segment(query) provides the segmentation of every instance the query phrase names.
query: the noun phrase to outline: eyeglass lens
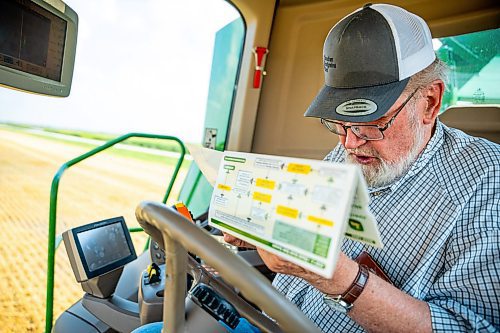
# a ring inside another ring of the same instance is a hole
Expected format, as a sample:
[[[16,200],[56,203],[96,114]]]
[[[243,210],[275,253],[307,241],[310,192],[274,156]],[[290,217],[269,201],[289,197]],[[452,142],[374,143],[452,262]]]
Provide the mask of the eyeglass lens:
[[[382,139],[383,135],[381,131],[375,126],[356,126],[354,125],[350,127],[354,134],[363,139]],[[338,124],[335,124],[335,129],[334,129],[336,133],[343,136],[347,135],[346,131],[344,127]]]
[[[363,139],[368,139],[375,140],[382,139],[383,135],[381,131],[375,126],[358,126],[354,125],[350,127],[354,134]],[[342,125],[335,123],[331,123],[327,121],[323,121],[323,122],[329,130],[336,134],[343,136],[347,136],[346,129]]]

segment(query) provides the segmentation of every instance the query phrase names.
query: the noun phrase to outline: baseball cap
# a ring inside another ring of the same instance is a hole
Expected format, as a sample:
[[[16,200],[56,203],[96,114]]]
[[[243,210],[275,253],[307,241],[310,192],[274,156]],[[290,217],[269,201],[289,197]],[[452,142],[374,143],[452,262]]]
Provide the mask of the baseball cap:
[[[381,118],[395,102],[404,90],[411,76],[428,67],[435,59],[430,30],[422,18],[399,7],[386,4],[368,4],[341,19],[330,31],[324,43],[323,58],[325,84],[306,111],[305,116],[352,122],[368,122]]]

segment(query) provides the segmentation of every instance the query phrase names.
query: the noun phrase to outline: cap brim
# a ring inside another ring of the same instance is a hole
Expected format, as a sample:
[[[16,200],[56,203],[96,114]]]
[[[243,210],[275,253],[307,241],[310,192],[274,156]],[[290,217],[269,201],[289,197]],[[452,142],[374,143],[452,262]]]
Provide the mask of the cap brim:
[[[318,94],[304,114],[307,117],[312,117],[323,118],[348,122],[368,122],[376,120],[383,117],[399,97],[407,85],[410,78],[399,81],[382,85],[368,87],[352,88],[335,88],[325,85]]]

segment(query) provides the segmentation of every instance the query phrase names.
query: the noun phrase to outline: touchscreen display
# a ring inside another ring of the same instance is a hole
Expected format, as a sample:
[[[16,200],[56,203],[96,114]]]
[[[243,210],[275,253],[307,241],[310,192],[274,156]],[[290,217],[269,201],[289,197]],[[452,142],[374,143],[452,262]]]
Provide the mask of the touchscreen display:
[[[1,65],[56,81],[61,81],[62,64],[67,25],[66,21],[35,4],[31,2],[18,0],[14,1],[8,1],[0,0],[0,65]]]
[[[121,222],[113,223],[105,226],[84,231],[77,234],[78,240],[82,249],[85,261],[90,272],[94,271],[125,258],[129,257],[132,253],[131,252]]]

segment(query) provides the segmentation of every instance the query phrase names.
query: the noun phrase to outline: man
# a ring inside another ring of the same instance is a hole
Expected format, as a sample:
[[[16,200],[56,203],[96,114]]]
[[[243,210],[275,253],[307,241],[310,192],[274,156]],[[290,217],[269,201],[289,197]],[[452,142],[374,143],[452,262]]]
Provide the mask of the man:
[[[378,250],[350,240],[345,241],[332,279],[326,279],[262,250],[258,250],[266,265],[278,274],[273,284],[293,302],[325,332],[370,331],[390,332],[471,331],[492,332],[500,330],[500,149],[498,145],[447,127],[438,121],[438,115],[444,90],[444,67],[434,54],[430,32],[425,22],[419,17],[399,7],[388,5],[367,5],[344,18],[331,29],[324,44],[325,85],[307,111],[306,116],[319,118],[328,129],[339,136],[340,144],[324,159],[334,162],[348,162],[360,165],[369,186],[371,199],[370,208],[378,222],[384,247]],[[388,282],[354,261],[364,251],[368,252],[393,282]],[[225,240],[242,246],[240,241],[226,234]]]

